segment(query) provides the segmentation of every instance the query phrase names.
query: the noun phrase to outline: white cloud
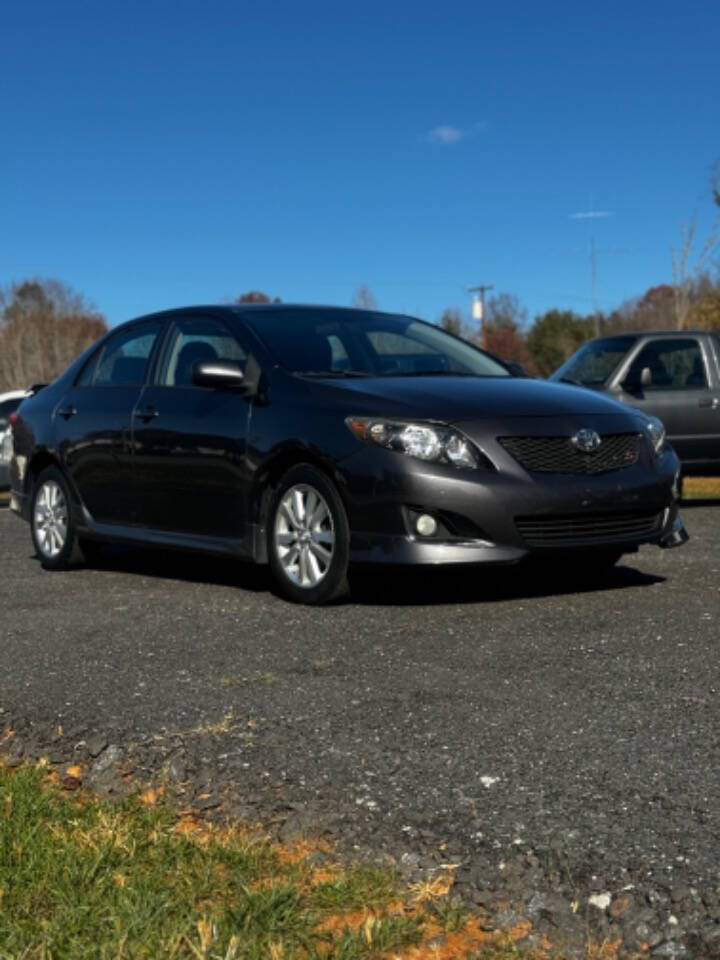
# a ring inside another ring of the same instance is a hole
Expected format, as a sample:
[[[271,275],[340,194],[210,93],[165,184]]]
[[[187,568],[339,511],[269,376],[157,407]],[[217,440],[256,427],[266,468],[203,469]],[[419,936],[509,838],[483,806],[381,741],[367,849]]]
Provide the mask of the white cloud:
[[[463,139],[468,136],[469,131],[450,125],[440,125],[430,130],[427,136],[428,140],[438,143],[447,144],[455,143]]]

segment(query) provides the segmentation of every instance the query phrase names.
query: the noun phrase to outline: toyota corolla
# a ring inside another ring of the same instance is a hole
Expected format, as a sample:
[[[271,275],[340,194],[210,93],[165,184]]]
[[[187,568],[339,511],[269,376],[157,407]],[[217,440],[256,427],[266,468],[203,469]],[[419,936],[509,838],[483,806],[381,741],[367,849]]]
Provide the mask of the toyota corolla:
[[[12,509],[29,522],[38,559],[50,571],[93,555],[104,541],[170,547],[268,563],[281,591],[296,602],[325,603],[345,593],[351,563],[426,565],[505,564],[508,568],[532,554],[598,569],[645,544],[676,546],[688,539],[676,507],[680,466],[660,422],[587,389],[515,377],[499,360],[432,325],[410,317],[341,308],[243,305],[183,308],[149,315],[114,328],[52,383],[27,398],[13,418]]]

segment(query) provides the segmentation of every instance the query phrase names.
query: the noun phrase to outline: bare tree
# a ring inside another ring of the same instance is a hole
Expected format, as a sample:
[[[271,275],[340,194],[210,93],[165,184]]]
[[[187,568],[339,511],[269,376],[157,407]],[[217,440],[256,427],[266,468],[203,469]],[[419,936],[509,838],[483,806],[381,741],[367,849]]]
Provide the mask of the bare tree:
[[[5,290],[0,290],[0,390],[26,387],[36,382],[49,382],[59,375],[71,361],[108,329],[105,320],[83,297],[57,281],[33,279],[16,284]]]
[[[681,330],[686,328],[692,304],[693,287],[718,243],[717,223],[712,229],[697,255],[693,255],[696,230],[696,221],[694,217],[689,224],[682,224],[679,248],[671,247],[671,253],[673,273],[673,285],[676,329]]]
[[[518,331],[526,327],[528,322],[528,312],[522,305],[518,297],[512,294],[502,292],[490,297],[488,301],[485,322],[486,330],[490,328],[501,329],[511,329]]]
[[[352,306],[357,308],[369,310],[378,310],[378,303],[370,288],[366,285],[362,283],[356,290],[353,296]]]
[[[439,326],[448,332],[460,337],[465,337],[465,325],[461,311],[456,308],[446,308],[441,315],[439,322]]]

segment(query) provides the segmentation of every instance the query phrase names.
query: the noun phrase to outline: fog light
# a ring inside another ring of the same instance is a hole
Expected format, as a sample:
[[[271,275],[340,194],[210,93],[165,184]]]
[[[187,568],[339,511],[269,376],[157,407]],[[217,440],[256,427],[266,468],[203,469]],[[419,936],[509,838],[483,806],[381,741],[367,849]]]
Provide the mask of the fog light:
[[[416,529],[418,534],[429,537],[434,535],[437,529],[437,522],[431,515],[425,514],[421,514],[416,521]]]

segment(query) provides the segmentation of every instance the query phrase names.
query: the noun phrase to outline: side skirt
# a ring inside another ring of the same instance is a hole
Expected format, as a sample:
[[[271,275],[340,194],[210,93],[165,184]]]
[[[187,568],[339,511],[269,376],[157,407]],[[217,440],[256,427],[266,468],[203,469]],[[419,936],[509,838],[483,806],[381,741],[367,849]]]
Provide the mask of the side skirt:
[[[245,560],[254,560],[254,531],[250,529],[244,538],[218,537],[209,537],[195,534],[171,532],[125,525],[96,523],[83,506],[82,511],[82,534],[97,541],[133,544],[141,546],[159,547],[228,556]]]

